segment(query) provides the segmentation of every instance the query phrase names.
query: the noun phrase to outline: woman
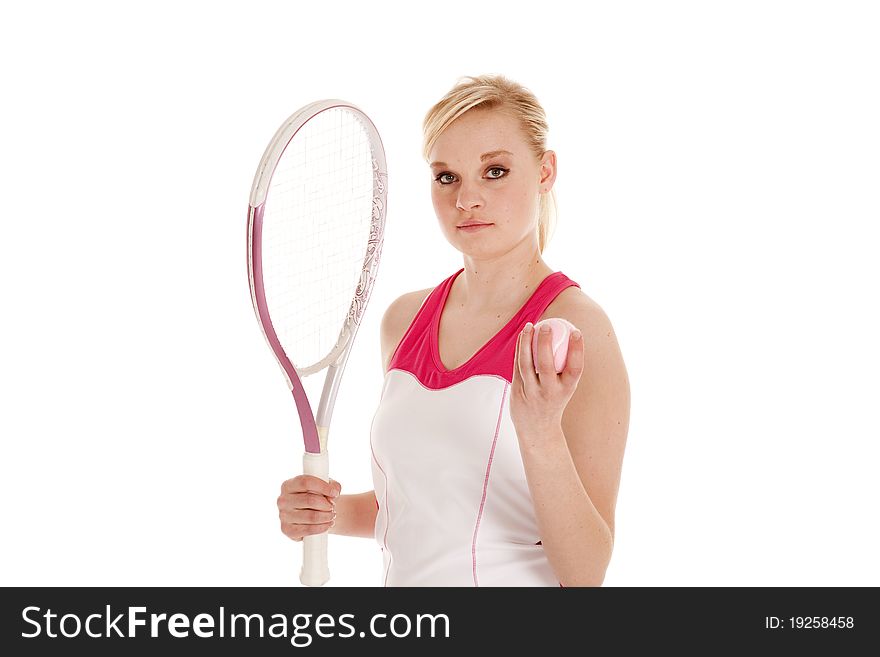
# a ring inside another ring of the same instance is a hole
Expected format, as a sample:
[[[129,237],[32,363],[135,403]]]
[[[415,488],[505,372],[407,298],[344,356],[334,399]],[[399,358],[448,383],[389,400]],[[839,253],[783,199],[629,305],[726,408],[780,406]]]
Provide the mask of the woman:
[[[629,381],[614,332],[606,313],[571,280],[545,263],[541,255],[548,233],[556,171],[556,153],[546,149],[547,126],[543,109],[530,91],[500,75],[464,78],[428,112],[424,122],[424,155],[430,164],[432,200],[444,237],[463,254],[463,268],[434,288],[404,294],[389,306],[381,322],[382,357],[386,372],[381,401],[371,428],[374,492],[340,496],[340,484],[302,475],[284,482],[278,502],[282,531],[293,540],[323,532],[376,538],[384,552],[386,586],[598,586],[603,582],[614,540],[614,513],[629,419]],[[557,375],[549,334],[539,332],[535,362],[531,349],[533,325],[552,316],[573,323],[565,369]]]

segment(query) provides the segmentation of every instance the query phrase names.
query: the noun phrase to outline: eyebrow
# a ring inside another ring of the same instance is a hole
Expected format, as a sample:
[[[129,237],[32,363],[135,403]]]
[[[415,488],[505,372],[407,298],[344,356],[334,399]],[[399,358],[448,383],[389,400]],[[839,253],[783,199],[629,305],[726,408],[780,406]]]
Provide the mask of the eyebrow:
[[[512,156],[514,154],[509,151],[501,149],[503,150],[496,150],[485,153],[480,156],[481,162],[493,157],[504,154]],[[431,167],[439,166],[442,167],[448,167],[449,165],[444,162],[435,161],[430,164]]]

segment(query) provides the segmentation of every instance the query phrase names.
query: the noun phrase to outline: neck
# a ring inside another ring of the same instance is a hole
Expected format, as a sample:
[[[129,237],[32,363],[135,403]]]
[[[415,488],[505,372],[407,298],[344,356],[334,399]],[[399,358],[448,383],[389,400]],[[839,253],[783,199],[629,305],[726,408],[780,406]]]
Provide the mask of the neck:
[[[479,310],[517,308],[525,302],[544,278],[554,271],[543,261],[536,240],[527,240],[510,251],[497,257],[482,259],[469,256],[464,257],[464,270],[455,280],[449,296],[455,295],[455,304],[465,310]]]

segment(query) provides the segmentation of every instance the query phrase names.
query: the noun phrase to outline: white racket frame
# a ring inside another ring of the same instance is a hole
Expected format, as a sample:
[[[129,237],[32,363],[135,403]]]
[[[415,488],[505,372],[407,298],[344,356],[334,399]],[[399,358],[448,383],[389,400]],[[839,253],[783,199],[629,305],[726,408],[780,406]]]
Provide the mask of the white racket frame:
[[[325,99],[306,105],[290,116],[276,132],[265,151],[254,178],[249,203],[247,241],[248,273],[253,306],[263,334],[282,370],[297,407],[306,448],[303,459],[303,472],[329,482],[329,459],[327,444],[330,423],[342,375],[361,319],[368,303],[377,272],[384,237],[387,191],[387,170],[384,149],[377,129],[367,115],[355,105],[340,99]],[[262,279],[262,215],[272,176],[285,149],[300,128],[320,112],[341,107],[358,115],[367,132],[372,153],[373,183],[372,213],[369,239],[366,246],[363,270],[360,281],[335,346],[327,356],[317,363],[299,369],[293,365],[281,346],[269,316]],[[303,538],[303,564],[299,580],[306,586],[323,586],[330,578],[327,554],[327,532]],[[316,416],[314,415],[300,378],[325,368],[328,369]]]

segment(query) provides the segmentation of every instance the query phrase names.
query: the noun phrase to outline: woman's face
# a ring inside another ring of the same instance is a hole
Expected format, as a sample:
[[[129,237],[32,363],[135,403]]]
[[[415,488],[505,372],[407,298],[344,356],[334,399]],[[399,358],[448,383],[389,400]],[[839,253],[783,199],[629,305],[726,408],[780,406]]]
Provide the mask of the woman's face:
[[[533,240],[537,250],[537,217],[540,194],[550,190],[555,176],[555,154],[548,150],[539,161],[528,145],[517,120],[503,111],[475,109],[467,112],[450,124],[436,141],[430,153],[432,201],[444,235],[455,248],[468,256],[484,258],[502,255],[527,240]],[[472,228],[467,224],[481,224]]]

